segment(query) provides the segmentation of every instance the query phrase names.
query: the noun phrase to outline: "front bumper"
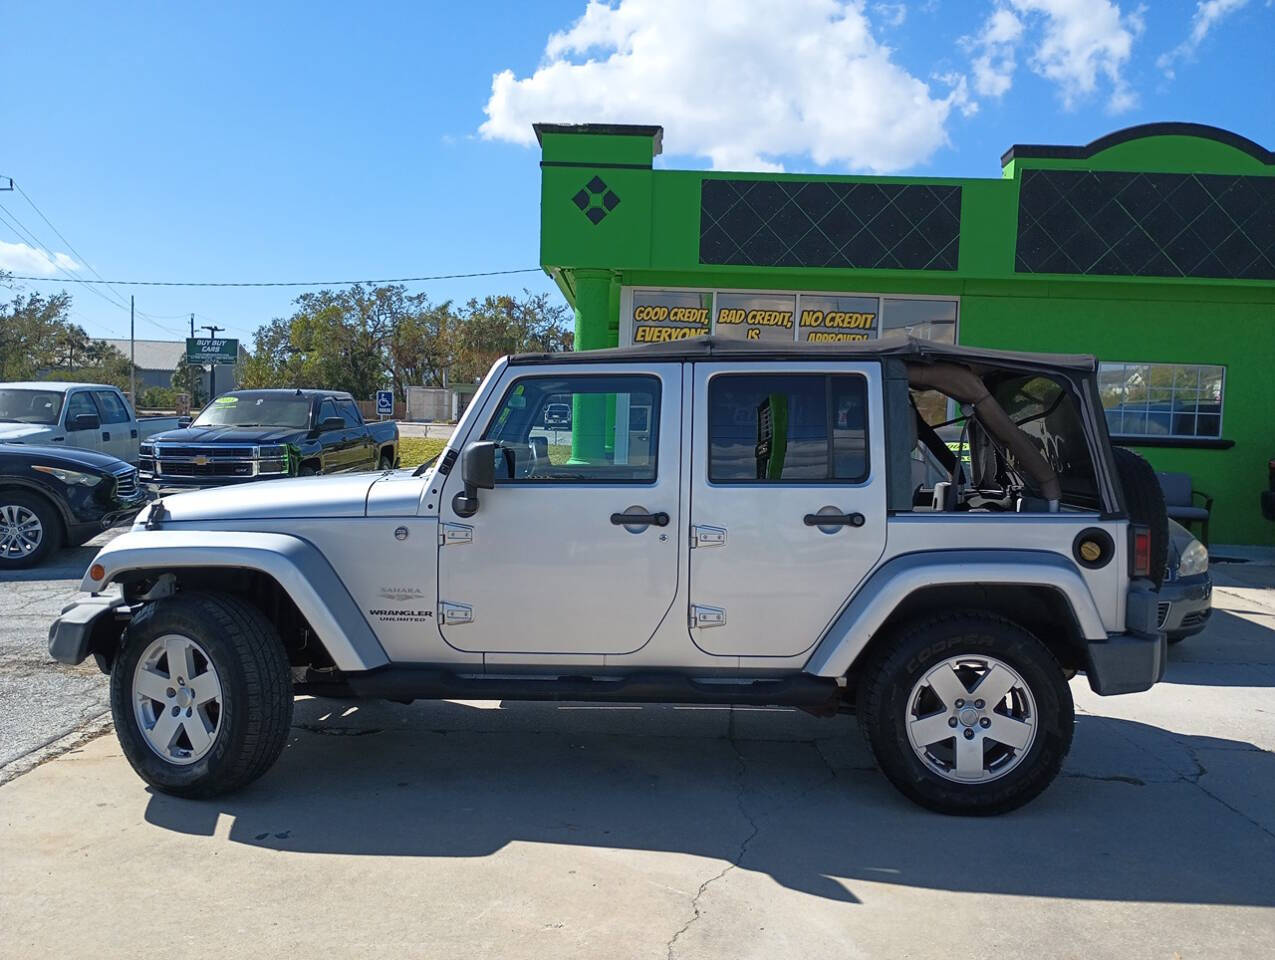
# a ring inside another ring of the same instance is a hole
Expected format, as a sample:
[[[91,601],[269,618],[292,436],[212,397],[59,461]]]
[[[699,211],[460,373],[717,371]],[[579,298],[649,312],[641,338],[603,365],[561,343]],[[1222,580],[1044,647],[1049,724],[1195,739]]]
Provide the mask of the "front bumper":
[[[127,609],[124,605],[124,598],[119,595],[95,595],[74,602],[63,608],[62,613],[49,628],[48,647],[51,657],[58,662],[73,665],[81,664],[93,651],[95,638],[100,634],[106,635],[115,630],[116,638],[127,619]]]
[[[1204,629],[1212,612],[1211,601],[1212,579],[1206,574],[1175,581],[1165,582],[1158,591],[1157,613],[1160,629],[1170,636],[1183,637],[1195,634]]]

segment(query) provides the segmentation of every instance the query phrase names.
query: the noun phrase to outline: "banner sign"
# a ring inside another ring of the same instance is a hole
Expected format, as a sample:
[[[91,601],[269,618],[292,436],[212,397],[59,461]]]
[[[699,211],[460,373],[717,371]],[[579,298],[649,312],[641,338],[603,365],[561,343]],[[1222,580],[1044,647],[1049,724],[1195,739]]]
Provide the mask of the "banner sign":
[[[631,318],[634,344],[664,342],[706,335],[709,330],[712,295],[690,292],[658,292],[653,294],[634,296]]]
[[[192,365],[233,364],[238,361],[239,339],[217,338],[187,338],[186,343],[187,362]]]
[[[799,338],[802,342],[825,343],[851,342],[872,339],[878,337],[878,320],[879,300],[874,297],[818,296],[802,296]]]

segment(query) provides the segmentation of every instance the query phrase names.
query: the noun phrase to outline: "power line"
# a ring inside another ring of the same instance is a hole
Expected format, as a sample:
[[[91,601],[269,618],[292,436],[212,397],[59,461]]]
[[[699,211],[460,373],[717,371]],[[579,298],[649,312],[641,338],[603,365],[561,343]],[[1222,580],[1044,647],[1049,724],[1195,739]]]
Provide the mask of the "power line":
[[[379,279],[334,280],[318,281],[225,282],[96,280],[92,281],[81,278],[59,278],[13,275],[11,279],[38,282],[70,282],[91,285],[95,283],[112,286],[189,287],[218,288],[309,287],[332,287],[365,284],[371,285],[424,282],[429,281],[511,275],[542,272],[541,267],[517,269]]]

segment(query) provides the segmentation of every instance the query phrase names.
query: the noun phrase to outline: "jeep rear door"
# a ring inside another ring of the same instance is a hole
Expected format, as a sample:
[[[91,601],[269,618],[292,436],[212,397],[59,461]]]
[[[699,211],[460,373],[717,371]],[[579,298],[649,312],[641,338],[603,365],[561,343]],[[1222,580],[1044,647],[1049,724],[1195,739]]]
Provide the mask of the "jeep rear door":
[[[887,533],[880,370],[879,364],[840,362],[814,364],[702,363],[695,365],[689,566],[691,636],[696,645],[709,654],[732,656],[794,656],[811,647],[883,553]]]
[[[460,462],[446,476],[437,498],[443,545],[438,549],[440,627],[447,642],[458,649],[515,657],[542,654],[600,655],[629,653],[645,645],[670,610],[679,584],[679,487],[681,471],[681,364],[509,367],[467,440],[498,442],[495,489],[478,491],[479,507],[472,516],[457,515],[452,498],[463,489]],[[545,406],[567,397],[573,410],[571,432],[544,428]]]

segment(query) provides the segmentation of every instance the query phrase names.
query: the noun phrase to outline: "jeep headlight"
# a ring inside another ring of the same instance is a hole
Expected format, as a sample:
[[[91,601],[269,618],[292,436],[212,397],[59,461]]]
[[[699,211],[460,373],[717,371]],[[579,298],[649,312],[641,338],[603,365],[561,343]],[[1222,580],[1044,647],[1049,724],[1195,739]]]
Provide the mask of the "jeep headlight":
[[[1205,573],[1208,569],[1208,550],[1198,539],[1192,539],[1189,544],[1182,552],[1179,560],[1178,571],[1178,577],[1184,577],[1193,576]]]
[[[154,456],[154,447],[152,443],[144,442],[139,445],[139,455],[150,458]]]
[[[65,484],[75,486],[93,487],[100,483],[105,477],[97,475],[59,468],[40,465],[35,465],[32,469],[55,477]]]

